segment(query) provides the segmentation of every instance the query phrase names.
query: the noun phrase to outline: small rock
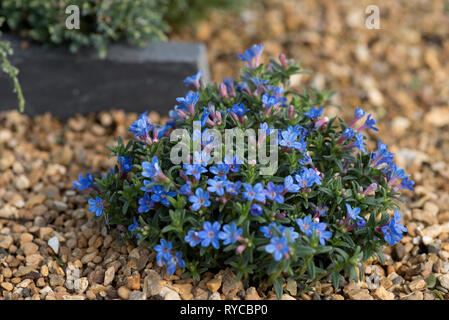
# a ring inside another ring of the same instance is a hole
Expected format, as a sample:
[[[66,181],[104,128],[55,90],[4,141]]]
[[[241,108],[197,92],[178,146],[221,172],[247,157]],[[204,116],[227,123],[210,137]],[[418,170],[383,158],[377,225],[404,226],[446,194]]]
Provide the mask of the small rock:
[[[126,285],[129,289],[134,290],[139,290],[140,288],[140,275],[141,274],[137,273],[131,276],[127,277],[126,281]]]
[[[144,293],[140,291],[132,291],[130,295],[129,296],[129,300],[145,300],[146,298]]]
[[[164,299],[165,300],[181,300],[181,299],[178,293],[175,291],[167,287],[163,287],[160,293],[160,294]]]
[[[209,298],[209,300],[222,300],[220,294],[217,292],[215,292],[211,294]]]
[[[55,254],[58,254],[59,250],[59,242],[58,237],[54,236],[48,240],[48,244],[51,249],[52,249]]]
[[[286,289],[291,295],[296,296],[297,292],[297,285],[296,281],[292,280],[289,280],[286,285]]]
[[[162,288],[160,281],[161,283],[161,278],[159,274],[155,271],[154,270],[150,270],[148,275],[144,280],[144,291],[147,297],[158,295],[160,295]]]
[[[25,256],[28,256],[34,254],[38,251],[39,247],[34,243],[32,242],[28,242],[23,244],[22,249],[24,252]]]
[[[8,282],[3,282],[2,284],[1,282],[1,287],[6,290],[9,291],[13,290],[13,288],[14,288],[12,284]]]
[[[128,300],[130,296],[131,292],[127,287],[121,286],[117,291],[118,296],[122,299],[124,300]]]
[[[374,294],[378,299],[383,300],[394,300],[395,295],[391,292],[387,291],[383,286],[380,286],[374,293]]]
[[[408,286],[411,291],[418,291],[424,289],[427,285],[424,279],[418,279],[409,283]]]
[[[12,245],[14,241],[12,237],[10,236],[8,236],[0,235],[0,248],[7,249]]]
[[[104,277],[104,286],[107,286],[112,283],[113,280],[115,275],[115,268],[112,266],[106,270]]]
[[[177,284],[173,284],[173,288],[174,287],[178,289],[178,292],[181,296],[191,294],[192,290],[192,284],[190,283],[185,283],[179,284],[179,283]]]
[[[255,287],[251,287],[247,289],[246,292],[245,300],[260,300],[260,297]]]
[[[65,280],[63,276],[59,275],[50,275],[50,285],[51,287],[62,286],[65,284]]]
[[[449,274],[443,274],[445,275],[440,275],[438,278],[439,281],[441,286],[445,288],[445,289],[449,289]]]
[[[295,298],[287,294],[283,294],[281,300],[296,300]]]
[[[75,279],[74,282],[74,290],[79,294],[80,294],[84,293],[87,288],[89,284],[89,283],[86,277],[81,277],[83,278]]]
[[[22,277],[26,275],[35,270],[36,269],[32,266],[20,266],[15,274],[16,277]]]
[[[28,178],[24,175],[19,175],[15,180],[15,187],[20,190],[28,189],[30,186],[30,182]]]
[[[212,292],[217,292],[221,286],[222,282],[222,279],[218,277],[207,282],[207,288]]]

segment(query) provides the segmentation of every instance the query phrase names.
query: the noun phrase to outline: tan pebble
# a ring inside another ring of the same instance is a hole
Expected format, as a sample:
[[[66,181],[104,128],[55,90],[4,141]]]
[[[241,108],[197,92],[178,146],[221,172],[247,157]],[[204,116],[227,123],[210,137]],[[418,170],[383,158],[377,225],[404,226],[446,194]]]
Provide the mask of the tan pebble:
[[[283,294],[281,300],[296,300],[295,298],[287,294]]]
[[[4,268],[2,271],[2,275],[6,278],[11,278],[12,276],[12,270],[9,268]]]
[[[260,300],[260,297],[255,287],[251,287],[247,289],[246,292],[245,300]]]
[[[123,286],[118,289],[117,293],[120,298],[124,300],[128,300],[131,293],[131,292],[127,287],[123,287]]]
[[[22,249],[24,252],[25,256],[28,256],[34,254],[38,251],[39,248],[35,243],[31,242],[27,242],[22,245]]]
[[[90,300],[94,300],[96,299],[96,295],[91,291],[93,290],[88,290],[86,293],[86,297]]]
[[[9,291],[11,291],[13,289],[13,285],[12,284],[7,282],[3,282],[2,284],[1,282],[1,287],[6,290]]]
[[[374,293],[375,297],[376,297],[381,300],[394,300],[394,296],[395,297],[393,293],[386,290],[384,287],[380,286]]]
[[[20,240],[19,240],[21,245],[25,244],[23,243],[31,242],[33,239],[34,238],[33,235],[27,232],[26,233],[22,233],[20,236]]]
[[[336,300],[344,300],[344,297],[342,295],[338,294],[332,294],[332,297]]]
[[[137,273],[133,275],[128,277],[126,280],[126,285],[129,289],[134,290],[139,290],[140,288],[140,275],[141,274]]]
[[[184,295],[191,294],[192,288],[192,284],[188,283],[184,283],[180,284],[173,284],[173,287],[177,289],[179,294]]]
[[[207,282],[207,288],[212,292],[217,292],[221,286],[222,282],[222,279],[217,277]]]
[[[412,291],[416,291],[424,289],[427,285],[425,281],[426,280],[421,279],[417,279],[408,284],[409,289]]]

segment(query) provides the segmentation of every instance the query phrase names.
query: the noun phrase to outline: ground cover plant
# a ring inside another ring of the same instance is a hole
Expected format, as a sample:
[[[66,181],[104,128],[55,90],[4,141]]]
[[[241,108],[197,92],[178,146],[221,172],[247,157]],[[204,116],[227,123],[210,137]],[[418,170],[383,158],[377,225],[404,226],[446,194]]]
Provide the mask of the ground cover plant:
[[[394,156],[380,139],[376,151],[368,152],[365,142],[367,129],[377,131],[375,119],[361,108],[355,108],[353,120],[347,125],[340,117],[328,118],[321,115],[332,93],[328,91],[305,90],[299,93],[289,89],[289,79],[294,73],[302,72],[298,63],[281,54],[278,59],[271,58],[267,64],[262,63],[263,45],[255,45],[237,57],[245,63],[239,80],[225,79],[219,84],[201,85],[201,72],[184,80],[193,90],[177,100],[178,104],[170,113],[170,120],[164,124],[151,123],[145,112],[129,128],[135,138],[126,143],[119,137],[117,146],[109,147],[118,164],[102,177],[94,177],[89,173],[73,182],[74,188],[89,194],[89,208],[109,226],[114,226],[123,231],[125,241],[131,239],[146,244],[157,252],[156,261],[171,274],[183,271],[183,276],[197,279],[207,270],[229,266],[246,282],[273,286],[280,297],[284,282],[293,279],[300,283],[300,290],[307,290],[317,281],[329,277],[337,288],[341,273],[353,280],[363,276],[362,262],[373,256],[383,261],[382,249],[401,240],[406,229],[401,223],[399,201],[400,189],[413,189],[414,182],[393,161]],[[213,132],[226,136],[226,130],[258,132],[258,139],[249,134],[243,149],[231,155]],[[174,154],[189,153],[182,163],[173,162]],[[251,157],[256,146],[261,160],[268,155],[269,161],[258,161]],[[179,141],[176,129],[185,133]],[[273,165],[275,169],[271,171],[263,170]]]

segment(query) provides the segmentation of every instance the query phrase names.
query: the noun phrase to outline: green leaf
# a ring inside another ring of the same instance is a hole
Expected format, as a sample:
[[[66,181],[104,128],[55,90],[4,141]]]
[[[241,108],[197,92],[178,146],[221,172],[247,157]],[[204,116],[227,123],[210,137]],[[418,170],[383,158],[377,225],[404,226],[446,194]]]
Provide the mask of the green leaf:
[[[434,274],[432,272],[425,280],[427,284],[428,289],[429,288],[433,288],[436,284],[436,278]]]

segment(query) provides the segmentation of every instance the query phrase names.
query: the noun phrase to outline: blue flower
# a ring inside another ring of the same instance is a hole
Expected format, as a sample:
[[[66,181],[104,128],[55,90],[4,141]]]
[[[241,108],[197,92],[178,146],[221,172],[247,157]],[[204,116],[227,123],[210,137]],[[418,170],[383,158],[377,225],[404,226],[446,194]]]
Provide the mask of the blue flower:
[[[369,114],[363,126],[357,130],[359,131],[366,128],[369,128],[375,131],[379,131],[379,129],[375,127],[374,127],[377,122],[373,117],[371,120],[371,114]]]
[[[311,118],[315,118],[320,116],[321,115],[324,108],[325,107],[320,108],[314,107],[315,108],[311,108],[309,112],[305,113],[304,113],[309,119]]]
[[[287,240],[285,237],[273,237],[270,242],[270,244],[265,246],[265,251],[274,255],[274,260],[276,261],[280,261],[284,256],[284,255],[289,253],[290,249],[288,245]]]
[[[397,165],[393,163],[389,168],[387,171],[387,178],[388,180],[392,180],[393,178],[398,179],[403,179],[406,177],[404,169],[400,169]]]
[[[251,215],[255,216],[259,216],[262,215],[263,211],[263,209],[259,204],[253,203],[251,206],[250,211]]]
[[[277,96],[273,95],[264,94],[262,97],[262,102],[265,106],[267,108],[272,107],[282,102],[282,99],[278,98]]]
[[[89,210],[89,211],[94,213],[97,215],[95,216],[100,216],[102,213],[104,207],[102,199],[98,196],[97,195],[95,199],[92,198],[88,200],[89,205],[90,203]]]
[[[198,89],[199,87],[199,81],[202,75],[202,71],[200,69],[195,75],[189,76],[184,79],[184,83],[186,86],[193,85]]]
[[[176,101],[186,106],[195,106],[195,105],[198,101],[200,97],[200,95],[198,92],[194,93],[193,91],[189,91],[186,95],[185,97],[180,97],[176,98]]]
[[[218,237],[222,240],[224,240],[222,245],[227,245],[231,243],[235,243],[236,242],[243,231],[241,228],[237,228],[235,222],[231,222],[233,223],[230,225],[224,225],[223,227],[223,231],[219,231]]]
[[[254,200],[254,199],[260,202],[264,202],[265,200],[265,195],[263,187],[261,183],[257,183],[254,187],[248,184],[243,184],[243,186],[245,190],[245,192],[243,192],[243,198],[250,201]]]
[[[316,233],[318,235],[320,244],[324,246],[325,244],[325,240],[329,239],[332,237],[332,233],[330,231],[326,231],[326,223],[322,222],[323,223],[319,223],[314,226],[314,230]]]
[[[342,136],[347,139],[352,139],[350,138],[354,137],[355,133],[353,129],[349,127],[347,128],[343,131]]]
[[[230,157],[226,156],[224,158],[224,163],[228,165],[231,172],[235,172],[234,173],[239,171],[239,168],[242,164],[243,163],[239,158],[237,154],[234,154],[232,158],[232,160]]]
[[[294,180],[292,176],[286,176],[284,180],[284,188],[287,192],[291,192],[294,193],[299,191],[299,187],[298,185],[294,183]]]
[[[210,245],[211,244],[215,249],[219,249],[219,236],[218,238],[219,231],[221,227],[220,223],[216,221],[212,224],[208,221],[206,221],[203,226],[203,230],[198,233],[198,235],[202,241],[201,242],[201,246],[206,247]]]
[[[225,185],[226,192],[230,195],[233,196],[238,195],[240,191],[242,184],[240,181],[232,182],[228,181]]]
[[[283,186],[281,185],[275,185],[272,181],[268,182],[266,190],[264,191],[267,198],[273,201],[275,201],[279,203],[279,204],[283,204],[284,202],[284,198],[282,195],[283,190]]]
[[[248,63],[248,67],[252,68],[253,67],[257,67],[257,62],[260,58],[261,55],[263,51],[264,46],[262,45],[253,45],[252,47],[248,49],[242,54],[238,54],[237,56],[239,59]]]
[[[235,93],[234,90],[235,85],[234,84],[234,79],[232,78],[226,79],[228,78],[223,78],[223,82],[225,85],[228,93],[233,93],[231,94]]]
[[[216,166],[211,166],[209,169],[210,172],[214,174],[219,178],[223,180],[227,179],[226,178],[226,176],[229,171],[229,165],[225,164],[219,164]]]
[[[347,213],[347,217],[348,215],[351,219],[356,220],[359,218],[360,211],[361,211],[359,207],[351,208],[351,206],[350,205],[346,203]]]
[[[132,232],[138,228],[139,226],[137,222],[135,217],[133,217],[133,224],[129,225],[128,228],[129,231]]]
[[[143,181],[144,185],[139,189],[145,192],[152,192],[153,187],[153,183],[155,182],[149,180],[145,180]]]
[[[201,242],[201,238],[199,237],[198,232],[194,231],[195,230],[190,230],[186,236],[184,240],[189,243],[189,244],[191,247],[195,247],[197,245]]]
[[[167,259],[165,263],[167,266],[168,267],[167,272],[171,275],[175,272],[177,264],[181,268],[185,268],[185,263],[183,259],[182,258],[182,252],[179,251],[172,255]]]
[[[157,252],[156,259],[157,260],[159,264],[164,262],[164,260],[169,260],[171,256],[171,254],[170,252],[172,248],[172,243],[163,239],[161,239],[159,244],[154,247],[154,250]]]
[[[362,133],[358,133],[357,132],[356,137],[354,144],[358,149],[364,153],[366,152],[365,148],[364,147],[364,137]]]
[[[308,237],[312,236],[314,227],[316,225],[313,221],[312,223],[312,219],[310,215],[309,215],[302,219],[297,219],[296,222],[300,228],[302,232],[304,232]]]
[[[365,116],[366,112],[362,109],[360,108],[356,108],[354,114],[354,119],[357,119],[354,121],[358,121],[356,120],[360,119]]]
[[[209,199],[209,193],[200,188],[197,188],[194,195],[189,196],[189,201],[193,203],[192,208],[195,212],[196,211],[202,207],[206,207],[210,206],[211,203]]]
[[[273,126],[269,127],[268,128],[268,124],[265,122],[260,124],[260,131],[264,132],[266,135],[270,135],[270,134],[274,128]]]
[[[398,186],[398,188],[412,190],[410,191],[414,191],[414,188],[412,187],[415,183],[414,181],[410,180],[408,180],[410,176],[411,175],[407,175],[401,182]]]
[[[224,194],[225,186],[227,183],[227,181],[225,180],[221,180],[218,178],[214,179],[208,179],[206,183],[210,186],[206,189],[210,192],[214,192],[219,196],[223,196]]]
[[[235,113],[238,116],[242,116],[249,110],[247,109],[246,109],[244,104],[242,103],[238,103],[233,105],[231,111]]]
[[[185,174],[187,175],[191,175],[195,177],[195,179],[200,180],[201,176],[201,174],[207,172],[207,169],[203,167],[199,164],[184,164],[183,166],[186,171]]]
[[[361,228],[365,226],[366,224],[366,220],[363,218],[359,217],[356,221],[356,224],[358,228]]]
[[[147,116],[147,112],[146,112],[142,114],[141,114],[138,119],[133,122],[129,128],[129,131],[134,133],[135,138],[136,137],[146,137],[149,133],[152,127],[150,120],[151,119]]]
[[[132,159],[124,156],[120,156],[118,153],[117,156],[119,165],[122,169],[124,173],[126,173],[130,172],[133,166],[132,161]]]
[[[154,204],[150,197],[149,193],[145,193],[143,198],[140,198],[138,202],[139,206],[138,211],[140,213],[145,213],[149,211],[152,208]]]
[[[72,183],[73,187],[81,191],[85,189],[90,188],[93,184],[93,178],[91,174],[87,172],[86,177],[85,179],[82,174],[79,174],[78,178],[79,180],[77,181],[73,181]]]
[[[301,156],[303,156],[303,158],[299,160],[298,161],[299,164],[303,166],[305,166],[311,164],[312,164],[312,160],[310,156],[307,154],[305,153]]]
[[[271,238],[273,235],[272,227],[276,227],[276,223],[272,222],[267,226],[261,226],[259,230],[263,233],[265,238]]]
[[[386,242],[387,242],[391,245],[393,245],[401,240],[403,237],[402,233],[407,232],[407,228],[400,224],[398,223],[401,221],[401,217],[398,211],[399,210],[396,210],[394,216],[387,225],[383,226],[381,229],[384,234],[384,238]]]
[[[302,168],[299,172],[299,174],[295,174],[295,178],[298,183],[301,189],[305,188],[309,188],[313,186],[314,184],[321,185],[321,180],[322,178],[318,175],[314,169],[310,168]]]
[[[142,163],[142,167],[143,171],[142,172],[142,176],[150,178],[154,178],[155,177],[159,174],[160,170],[159,164],[157,156],[153,156],[152,161],[151,163],[146,161]]]
[[[167,207],[171,204],[170,203],[166,197],[168,196],[172,197],[176,196],[176,192],[172,191],[165,191],[165,190],[162,186],[158,185],[155,185],[153,188],[153,192],[155,193],[151,196],[151,200],[155,202],[159,202]]]
[[[179,194],[184,195],[188,195],[192,194],[191,187],[191,183],[192,182],[188,181],[179,189]]]

